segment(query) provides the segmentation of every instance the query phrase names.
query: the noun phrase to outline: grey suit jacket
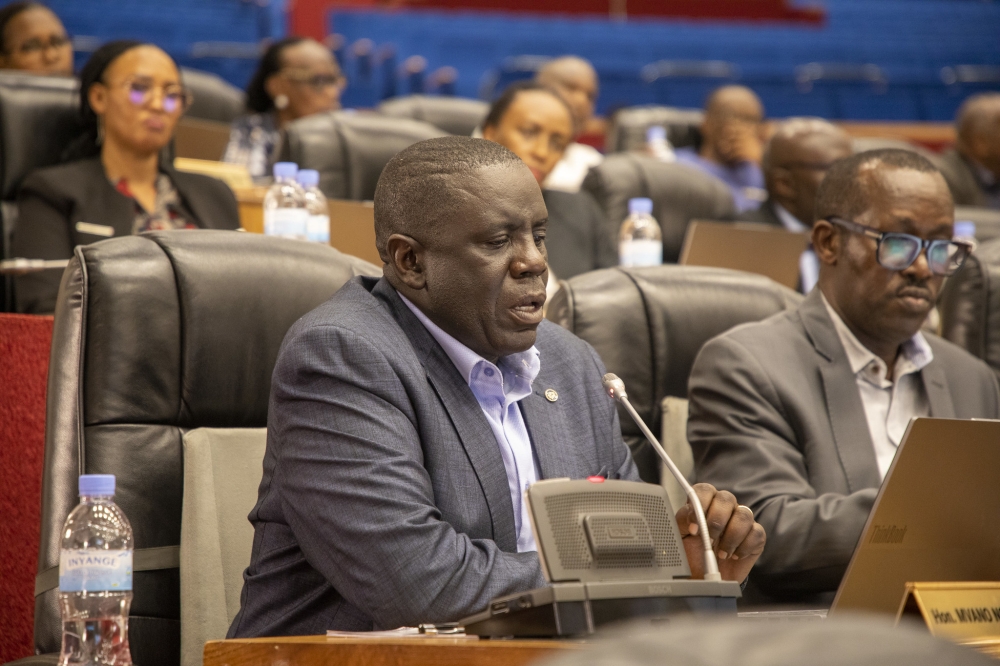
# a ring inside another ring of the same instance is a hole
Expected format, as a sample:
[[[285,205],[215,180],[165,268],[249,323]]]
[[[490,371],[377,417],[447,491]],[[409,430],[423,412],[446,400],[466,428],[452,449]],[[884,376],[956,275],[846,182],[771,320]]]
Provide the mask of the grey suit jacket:
[[[740,214],[740,220],[780,227],[784,227],[774,208],[772,199],[769,197],[757,209]]]
[[[255,531],[251,562],[245,573],[240,610],[229,631],[229,637],[323,633],[328,629],[367,630],[455,620],[483,609],[493,597],[545,585],[536,553],[517,553],[513,508],[499,447],[476,398],[447,355],[384,279],[358,278],[346,284],[332,299],[301,319],[288,331],[275,366],[268,420],[268,439],[258,503],[249,515]],[[532,394],[520,402],[541,478],[595,476],[638,480],[638,474],[620,434],[617,411],[600,384],[604,368],[591,346],[546,320],[537,329],[541,366]],[[559,393],[554,403],[542,396],[550,387]]]
[[[549,216],[547,225],[546,244],[549,265],[559,279],[568,279],[582,273],[602,268],[618,266],[617,236],[613,233],[604,213],[591,194],[582,191],[574,193],[552,190],[542,190]]]
[[[937,165],[945,178],[953,197],[955,205],[986,207],[989,203],[976,176],[973,165],[968,162],[954,147],[943,153],[937,161]]]
[[[880,485],[876,459],[861,398],[845,352],[818,290],[814,289],[798,309],[780,313],[764,321],[737,327],[705,344],[696,359],[689,382],[690,407],[688,435],[694,454],[697,480],[731,490],[741,503],[749,506],[768,533],[767,545],[750,579],[758,590],[775,600],[823,601],[839,585]],[[927,335],[935,359],[920,372],[934,418],[997,418],[1000,413],[1000,391],[995,377],[986,364],[949,342]]]

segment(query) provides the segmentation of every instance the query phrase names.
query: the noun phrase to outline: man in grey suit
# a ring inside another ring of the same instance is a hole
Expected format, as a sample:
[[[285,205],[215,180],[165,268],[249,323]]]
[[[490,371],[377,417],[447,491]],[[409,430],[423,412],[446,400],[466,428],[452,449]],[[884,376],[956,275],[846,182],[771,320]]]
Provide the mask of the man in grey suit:
[[[637,481],[638,476],[620,433],[616,408],[601,386],[602,364],[590,345],[542,318],[547,270],[544,240],[546,212],[538,184],[525,164],[500,144],[466,137],[450,137],[418,143],[393,158],[381,175],[375,194],[376,237],[385,277],[351,281],[329,301],[298,321],[286,336],[274,371],[263,476],[258,502],[249,517],[256,531],[238,614],[229,630],[230,637],[322,633],[328,629],[367,630],[456,620],[485,608],[493,597],[545,585],[523,499],[523,489],[539,478],[600,476]],[[764,546],[764,532],[730,494],[702,485],[699,490],[727,579],[743,580]],[[692,534],[689,509],[677,513],[682,533]],[[691,556],[692,571],[699,576],[699,557]]]
[[[954,272],[972,248],[952,241],[954,207],[944,177],[924,158],[910,151],[877,149],[835,162],[819,188],[812,240],[821,265],[818,286],[798,308],[761,322],[737,327],[705,344],[696,360],[689,383],[690,409],[688,436],[694,451],[697,479],[731,489],[741,503],[749,505],[768,534],[768,546],[752,576],[749,599],[828,603],[840,582],[884,476],[911,417],[998,418],[1000,391],[989,367],[960,348],[919,330],[935,301],[944,276]]]
[[[942,154],[939,166],[950,188],[956,205],[984,207],[1000,209],[1000,92],[975,95],[966,100],[959,110],[956,121],[957,142],[955,146]]]

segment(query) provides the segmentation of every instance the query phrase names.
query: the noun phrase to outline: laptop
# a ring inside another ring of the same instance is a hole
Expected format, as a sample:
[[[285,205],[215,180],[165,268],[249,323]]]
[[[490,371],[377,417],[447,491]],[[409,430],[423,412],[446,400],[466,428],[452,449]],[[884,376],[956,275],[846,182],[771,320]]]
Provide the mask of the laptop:
[[[901,606],[906,582],[967,581],[1000,581],[1000,421],[921,418],[912,420],[888,471],[829,613],[849,611],[868,611],[895,615]]]
[[[810,240],[808,234],[792,232],[775,226],[754,223],[695,220],[688,225],[679,264],[726,268],[763,275],[792,289],[796,289],[799,282],[799,261]]]

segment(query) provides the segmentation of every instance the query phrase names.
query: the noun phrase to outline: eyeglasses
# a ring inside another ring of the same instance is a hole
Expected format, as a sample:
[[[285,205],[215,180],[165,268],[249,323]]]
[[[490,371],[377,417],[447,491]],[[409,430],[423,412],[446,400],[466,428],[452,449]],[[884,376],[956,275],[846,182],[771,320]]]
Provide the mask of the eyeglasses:
[[[879,231],[870,227],[836,217],[826,220],[848,230],[876,240],[876,257],[879,264],[888,270],[901,271],[911,266],[925,249],[928,266],[935,275],[946,276],[953,275],[962,265],[975,248],[975,244],[971,242],[942,239],[927,240],[909,234]]]
[[[60,49],[70,45],[70,38],[65,35],[53,35],[47,42],[39,38],[32,38],[27,40],[18,46],[16,50],[23,55],[33,55],[49,49]]]
[[[338,74],[317,74],[311,75],[302,71],[290,70],[286,70],[281,74],[288,79],[296,83],[310,86],[315,92],[322,92],[324,89],[332,87],[343,88],[346,84],[346,77]]]
[[[177,84],[169,84],[161,88],[163,110],[171,114],[186,110],[193,101],[193,96],[190,91]],[[153,99],[156,88],[152,80],[145,77],[139,77],[124,81],[120,86],[127,87],[129,101],[134,105],[139,107],[148,105]]]

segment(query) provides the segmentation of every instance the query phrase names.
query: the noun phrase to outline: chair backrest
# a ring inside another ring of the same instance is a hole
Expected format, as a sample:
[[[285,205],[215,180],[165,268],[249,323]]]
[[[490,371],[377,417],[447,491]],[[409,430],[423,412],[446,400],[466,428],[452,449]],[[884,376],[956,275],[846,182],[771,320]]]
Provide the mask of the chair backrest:
[[[489,104],[481,100],[444,96],[411,95],[389,99],[380,103],[377,109],[379,113],[390,117],[411,119],[426,122],[450,134],[469,136],[478,128],[488,113]]]
[[[180,548],[181,666],[202,666],[205,641],[223,639],[240,608],[243,573],[250,562],[254,530],[247,517],[257,500],[267,436],[267,428],[247,429],[199,428],[186,433],[183,438],[184,456],[183,461],[184,477]]]
[[[67,146],[80,133],[78,83],[74,78],[39,76],[15,72],[1,72],[0,77],[0,259],[9,258],[10,241],[16,224],[17,210],[14,200],[21,182],[28,173],[36,169],[56,164]],[[12,280],[0,275],[0,311],[13,311]]]
[[[1000,239],[994,239],[981,244],[957,273],[946,281],[938,302],[943,337],[960,346],[987,363],[1000,378]]]
[[[649,127],[658,125],[666,128],[668,141],[675,147],[697,146],[701,141],[700,127],[703,120],[703,111],[695,109],[687,109],[663,106],[650,105],[622,108],[613,115],[605,143],[605,149],[607,153],[637,150],[646,147],[646,132]]]
[[[78,246],[64,274],[57,303],[47,393],[46,450],[39,563],[41,589],[59,560],[60,530],[76,501],[76,477],[82,473],[109,473],[117,475],[117,501],[131,521],[136,546],[130,628],[133,661],[144,666],[178,666],[180,653],[178,547],[181,529],[183,432],[196,428],[265,428],[272,370],[285,333],[294,321],[332,296],[347,280],[358,274],[380,275],[379,268],[326,246],[232,231],[163,231]],[[40,653],[59,651],[61,631],[56,589],[36,595],[35,646]]]
[[[547,316],[594,346],[609,371],[619,375],[625,383],[631,402],[653,432],[659,431],[661,402],[665,396],[687,397],[687,383],[695,357],[705,342],[739,324],[760,320],[798,304],[802,296],[762,276],[716,268],[665,265],[645,268],[614,268],[585,273],[562,283],[562,287],[548,307]],[[655,482],[659,477],[659,461],[626,412],[620,413],[622,431],[644,479]]]
[[[678,261],[689,222],[694,219],[718,220],[735,218],[736,211],[730,190],[722,181],[686,165],[662,162],[654,158],[631,153],[608,155],[599,166],[592,168],[581,188],[591,193],[601,205],[616,237],[619,226],[628,214],[628,200],[635,197],[649,197],[654,203],[653,215],[660,224],[663,238],[663,262],[672,263]]]
[[[194,69],[182,68],[181,73],[184,84],[193,94],[193,102],[184,115],[191,118],[229,123],[238,116],[245,112],[245,93],[215,74]]]
[[[319,187],[329,199],[372,200],[378,179],[387,162],[400,151],[416,142],[448,135],[442,130],[422,121],[371,114],[347,112],[331,112],[309,116],[290,123],[285,129],[279,160],[296,162],[301,168],[318,170],[320,174]]]

